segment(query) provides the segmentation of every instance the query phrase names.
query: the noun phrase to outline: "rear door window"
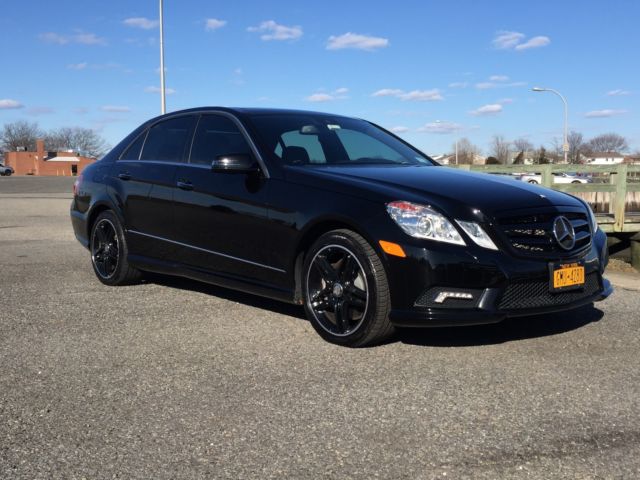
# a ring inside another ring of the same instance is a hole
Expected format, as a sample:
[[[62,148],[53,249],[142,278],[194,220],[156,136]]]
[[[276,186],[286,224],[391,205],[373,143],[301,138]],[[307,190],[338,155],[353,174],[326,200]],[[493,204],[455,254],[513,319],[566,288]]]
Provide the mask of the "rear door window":
[[[120,157],[121,160],[139,160],[143,144],[146,137],[146,131],[137,137],[135,141],[128,147]]]
[[[171,162],[179,162],[183,161],[191,141],[193,129],[195,125],[195,116],[191,115],[187,115],[165,120],[155,125],[150,129],[142,151],[141,160],[147,160]]]

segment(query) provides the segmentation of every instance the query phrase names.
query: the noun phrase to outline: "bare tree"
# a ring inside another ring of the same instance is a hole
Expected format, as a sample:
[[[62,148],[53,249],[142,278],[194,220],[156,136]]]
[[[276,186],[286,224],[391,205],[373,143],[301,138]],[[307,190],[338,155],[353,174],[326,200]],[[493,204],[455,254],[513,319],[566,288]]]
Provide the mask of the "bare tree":
[[[480,150],[478,147],[471,143],[469,139],[465,138],[461,138],[457,143],[458,159],[458,164],[473,164],[475,157],[480,154]],[[455,149],[455,143],[453,147]]]
[[[586,151],[590,153],[597,152],[615,152],[620,153],[628,149],[628,144],[626,138],[615,133],[609,133],[605,134],[599,135],[590,140],[586,145],[587,149]]]
[[[568,135],[567,139],[569,147],[568,158],[569,163],[574,164],[578,164],[583,163],[581,158],[582,154],[585,149],[583,138],[583,135],[580,133],[575,131],[571,131]]]
[[[104,139],[92,129],[77,127],[64,127],[48,133],[45,139],[45,144],[49,150],[55,150],[59,151],[66,150],[71,150],[86,156],[98,158],[104,154],[108,149],[107,145]]]
[[[31,123],[24,121],[18,121],[5,124],[0,132],[0,151],[15,151],[19,148],[24,148],[29,151],[35,151],[36,147],[36,140],[42,137],[43,133],[36,122]]]
[[[528,140],[525,138],[519,138],[515,140],[514,139],[513,146],[515,151],[522,152],[525,154],[528,152],[532,152],[534,148],[533,144]]]
[[[501,164],[506,164],[508,163],[510,148],[510,143],[501,135],[493,135],[490,145],[490,149],[492,156],[496,158]]]

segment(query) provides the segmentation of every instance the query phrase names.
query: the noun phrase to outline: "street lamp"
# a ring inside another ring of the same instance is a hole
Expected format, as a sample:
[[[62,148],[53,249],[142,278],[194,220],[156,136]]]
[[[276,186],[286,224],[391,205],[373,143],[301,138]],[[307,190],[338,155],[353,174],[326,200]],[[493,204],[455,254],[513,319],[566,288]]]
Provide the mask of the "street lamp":
[[[166,106],[165,83],[164,53],[164,46],[163,23],[163,0],[159,0],[159,18],[160,40],[160,79],[161,109],[161,113],[164,114],[166,113]]]
[[[531,91],[538,92],[545,92],[545,91],[553,93],[560,97],[564,104],[564,130],[563,145],[564,159],[564,163],[568,163],[568,153],[569,149],[568,140],[568,107],[566,99],[557,91],[551,88],[533,87]]]

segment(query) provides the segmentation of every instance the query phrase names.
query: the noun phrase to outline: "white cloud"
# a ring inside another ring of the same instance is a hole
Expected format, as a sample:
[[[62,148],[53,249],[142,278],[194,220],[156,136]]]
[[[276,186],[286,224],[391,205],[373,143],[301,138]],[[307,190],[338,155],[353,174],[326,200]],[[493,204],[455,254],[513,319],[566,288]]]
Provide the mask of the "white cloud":
[[[628,111],[624,110],[608,109],[601,110],[596,110],[585,113],[583,117],[590,118],[606,118],[625,114]]]
[[[377,91],[372,94],[373,97],[394,96],[398,96],[404,93],[404,91],[399,89],[390,89],[386,88]]]
[[[514,49],[518,51],[534,48],[537,48],[546,46],[550,44],[551,42],[550,38],[546,36],[537,36],[530,39],[526,42],[518,45]]]
[[[106,105],[101,107],[101,110],[108,112],[124,113],[129,112],[131,111],[130,107],[126,106]]]
[[[434,122],[428,123],[421,127],[417,129],[418,132],[422,132],[440,134],[451,134],[459,131],[463,129],[462,125],[457,123],[445,121],[436,121]]]
[[[335,100],[335,97],[329,94],[325,93],[315,93],[305,98],[307,101],[312,102],[327,102]]]
[[[515,87],[519,87],[526,86],[527,82],[520,81],[516,82],[504,83],[492,82],[488,81],[486,82],[482,82],[474,84],[476,88],[481,90],[486,89],[500,88]]]
[[[392,96],[400,99],[404,101],[436,101],[443,100],[443,97],[439,89],[421,90],[414,90],[409,92],[399,89],[392,89],[387,88],[376,91],[371,95],[374,97]]]
[[[280,41],[287,40],[298,40],[303,34],[303,29],[299,26],[293,26],[291,27],[278,24],[272,20],[264,21],[257,27],[250,27],[247,29],[249,32],[262,33],[260,37],[263,41],[267,41],[276,40]]]
[[[329,50],[350,49],[355,49],[369,51],[373,51],[380,48],[386,48],[389,44],[389,40],[381,37],[368,36],[349,32],[342,35],[329,37],[326,48]]]
[[[505,75],[493,75],[489,77],[489,80],[493,82],[505,82],[509,80],[509,77]]]
[[[451,88],[464,88],[468,87],[469,83],[467,82],[453,82],[448,85],[450,89]]]
[[[20,109],[24,107],[24,105],[20,102],[16,100],[10,99],[0,99],[0,110],[9,109]]]
[[[160,87],[156,86],[149,86],[144,89],[145,92],[150,93],[160,93],[161,89]],[[165,91],[166,95],[170,95],[176,93],[176,90],[172,88],[165,88]]]
[[[399,95],[399,98],[405,101],[436,101],[443,100],[442,96],[439,89],[433,89],[429,90],[415,90],[405,93]]]
[[[76,70],[83,70],[87,68],[88,64],[87,62],[82,62],[80,63],[67,65],[68,70],[69,69]]]
[[[495,48],[500,49],[508,49],[513,48],[521,42],[525,37],[525,35],[519,32],[505,31],[499,31],[495,37],[492,42]]]
[[[546,36],[535,36],[526,41],[524,41],[526,37],[523,33],[510,31],[498,31],[492,42],[495,49],[514,50],[520,51],[535,48],[543,47],[549,45],[551,42],[550,38]]]
[[[400,134],[408,132],[410,130],[408,127],[404,126],[395,126],[388,129],[392,132],[398,134]]]
[[[227,21],[214,18],[208,18],[205,22],[205,30],[209,31],[213,31],[223,27],[227,24]]]
[[[616,90],[612,90],[606,93],[607,96],[627,96],[631,94],[631,92],[626,90],[620,89],[614,89]]]
[[[159,21],[146,18],[147,17],[132,17],[124,20],[123,24],[130,27],[139,28],[147,30],[153,29],[159,26]]]
[[[79,32],[72,35],[64,35],[53,32],[46,32],[37,36],[42,42],[63,45],[70,44],[72,43],[88,45],[106,45],[107,41],[103,38],[96,35],[97,34]]]
[[[478,109],[468,112],[474,116],[486,116],[497,115],[503,111],[503,106],[500,104],[489,104],[478,108]]]
[[[342,87],[329,93],[325,92],[317,92],[305,98],[306,101],[313,102],[329,102],[331,101],[347,99],[348,88]]]

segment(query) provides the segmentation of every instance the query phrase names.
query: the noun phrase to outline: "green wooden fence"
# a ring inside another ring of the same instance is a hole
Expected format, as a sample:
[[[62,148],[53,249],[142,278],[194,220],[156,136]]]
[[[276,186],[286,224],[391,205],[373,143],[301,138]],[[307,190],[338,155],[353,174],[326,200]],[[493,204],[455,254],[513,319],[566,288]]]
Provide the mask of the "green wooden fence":
[[[451,167],[487,173],[512,175],[520,173],[525,174],[541,174],[541,184],[546,187],[584,197],[590,193],[610,193],[607,212],[596,211],[596,216],[602,230],[608,233],[627,233],[640,232],[640,212],[631,212],[631,206],[640,201],[640,165],[619,164],[610,166],[596,165],[570,165],[548,164],[544,165],[460,165]],[[565,173],[574,172],[593,175],[593,183],[558,184],[553,181],[555,172]]]

